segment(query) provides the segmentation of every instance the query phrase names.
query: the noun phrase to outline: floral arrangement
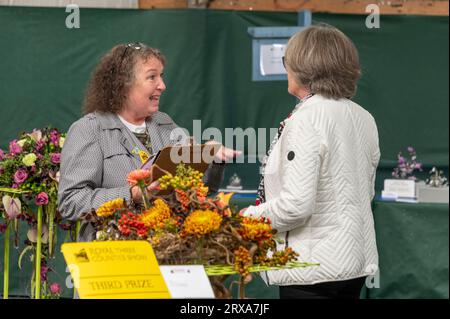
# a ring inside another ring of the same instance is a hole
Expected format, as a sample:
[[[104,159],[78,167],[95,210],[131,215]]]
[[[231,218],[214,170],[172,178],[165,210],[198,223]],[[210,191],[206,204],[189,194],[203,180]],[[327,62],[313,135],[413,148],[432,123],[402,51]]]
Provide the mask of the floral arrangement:
[[[228,274],[240,274],[240,297],[244,296],[244,285],[250,280],[249,272],[292,267],[310,266],[311,264],[297,262],[298,254],[289,248],[280,251],[276,250],[276,232],[272,227],[269,219],[261,218],[242,217],[228,205],[232,194],[221,193],[214,197],[208,197],[208,189],[202,182],[203,174],[183,164],[179,164],[175,175],[168,173],[159,179],[159,187],[148,195],[143,196],[142,203],[139,207],[119,198],[105,203],[94,212],[85,214],[83,218],[95,223],[97,228],[96,238],[100,241],[109,240],[146,240],[151,243],[160,264],[203,264],[210,278],[216,297],[223,298],[231,297],[229,290],[222,283]],[[152,181],[151,171],[139,170],[129,173],[128,180],[130,187],[140,187],[143,194],[147,194],[144,190]]]
[[[397,167],[394,168],[392,174],[393,177],[399,179],[410,179],[414,180],[418,179],[414,175],[414,171],[419,170],[417,171],[422,171],[422,163],[417,162],[417,156],[416,151],[413,147],[409,146],[407,150],[409,157],[403,156],[401,152],[398,153],[397,158],[398,158],[397,163]]]
[[[9,151],[0,150],[0,193],[2,204],[0,208],[0,231],[4,233],[5,243],[4,259],[5,264],[4,275],[4,287],[3,294],[7,299],[8,293],[9,259],[10,233],[14,231],[14,247],[19,248],[19,221],[26,222],[29,228],[25,242],[26,245],[19,258],[19,269],[21,266],[21,261],[26,253],[31,253],[31,258],[35,266],[32,283],[32,297],[39,298],[54,298],[59,296],[62,291],[57,283],[49,284],[47,273],[53,270],[47,266],[47,259],[54,257],[56,242],[56,229],[58,225],[65,230],[71,229],[71,224],[64,224],[56,209],[61,151],[64,144],[65,134],[60,132],[55,128],[48,127],[41,130],[35,129],[30,133],[22,133],[19,138],[9,142]]]

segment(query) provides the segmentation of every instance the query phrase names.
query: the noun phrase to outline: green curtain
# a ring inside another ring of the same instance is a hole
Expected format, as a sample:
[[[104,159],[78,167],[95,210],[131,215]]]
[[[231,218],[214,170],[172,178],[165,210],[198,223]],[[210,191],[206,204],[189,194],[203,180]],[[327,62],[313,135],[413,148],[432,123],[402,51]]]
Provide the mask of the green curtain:
[[[79,117],[84,92],[91,72],[101,56],[117,43],[140,41],[161,49],[169,60],[165,70],[167,90],[161,101],[161,109],[171,115],[178,124],[192,130],[192,119],[202,119],[202,128],[211,127],[223,128],[276,127],[294,106],[295,99],[288,94],[286,81],[251,82],[251,39],[247,32],[248,26],[296,26],[297,17],[295,13],[249,12],[201,10],[135,10],[81,9],[81,29],[67,29],[64,22],[68,14],[63,8],[0,7],[0,105],[2,112],[0,120],[0,147],[6,148],[8,141],[16,136],[19,131],[51,124],[65,130]],[[378,125],[382,155],[381,167],[391,167],[396,159],[397,152],[411,145],[416,147],[420,160],[430,165],[448,167],[448,17],[381,16],[381,29],[366,29],[364,15],[347,15],[313,14],[313,23],[323,22],[337,26],[354,41],[359,50],[363,74],[355,100],[372,113]]]

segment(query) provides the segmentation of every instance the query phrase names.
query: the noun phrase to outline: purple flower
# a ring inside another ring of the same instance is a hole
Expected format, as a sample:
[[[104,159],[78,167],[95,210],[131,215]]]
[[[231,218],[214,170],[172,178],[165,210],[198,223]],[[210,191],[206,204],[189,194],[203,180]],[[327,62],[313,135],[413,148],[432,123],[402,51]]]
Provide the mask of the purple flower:
[[[43,147],[45,145],[45,141],[44,140],[40,140],[36,142],[36,148],[35,146],[36,151],[40,151]]]
[[[17,140],[12,140],[9,145],[9,149],[11,154],[14,155],[20,154],[22,152],[22,148],[21,147],[17,142]]]
[[[52,130],[50,133],[50,139],[51,143],[52,143],[56,146],[60,145],[59,144],[59,141],[60,135],[57,130]]]
[[[28,175],[26,170],[22,169],[19,169],[15,172],[14,177],[14,181],[19,185],[21,184],[27,179]]]
[[[407,162],[406,161],[404,157],[403,156],[399,156],[398,158],[398,162],[399,164],[403,164]]]
[[[40,206],[45,205],[47,205],[49,200],[48,197],[48,196],[45,192],[41,192],[36,196],[35,201],[36,205]]]
[[[409,146],[410,147],[407,147],[408,152],[411,153],[415,153],[415,149],[413,147]]]
[[[416,163],[415,166],[416,169],[421,170],[422,170],[422,163]]]
[[[60,153],[52,153],[51,156],[51,162],[55,164],[59,164],[60,163],[60,159],[61,155]]]
[[[16,189],[20,186],[19,185],[15,183],[13,183],[11,187],[11,188]]]
[[[47,280],[47,274],[49,271],[50,270],[48,266],[44,265],[41,265],[41,281],[44,282]]]
[[[61,294],[61,288],[59,284],[58,283],[54,283],[50,285],[50,290],[51,294],[57,295]]]

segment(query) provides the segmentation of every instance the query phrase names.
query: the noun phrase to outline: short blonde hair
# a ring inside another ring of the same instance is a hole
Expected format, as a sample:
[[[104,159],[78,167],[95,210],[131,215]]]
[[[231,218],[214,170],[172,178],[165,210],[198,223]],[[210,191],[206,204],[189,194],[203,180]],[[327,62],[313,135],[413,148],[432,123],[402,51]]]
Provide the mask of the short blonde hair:
[[[352,41],[344,34],[340,30],[328,25],[322,24],[308,27],[302,31],[295,34],[288,42],[285,55],[285,62],[287,66],[292,72],[297,83],[305,88],[311,93],[320,94],[327,98],[337,99],[342,98],[350,98],[355,95],[360,74],[359,56],[356,48]]]

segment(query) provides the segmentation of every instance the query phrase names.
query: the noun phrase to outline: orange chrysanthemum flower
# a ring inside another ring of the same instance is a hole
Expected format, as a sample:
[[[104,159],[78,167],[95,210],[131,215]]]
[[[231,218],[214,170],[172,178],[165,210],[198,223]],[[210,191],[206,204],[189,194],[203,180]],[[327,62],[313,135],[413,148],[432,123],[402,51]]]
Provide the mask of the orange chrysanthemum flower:
[[[239,230],[239,232],[244,239],[252,241],[263,241],[267,240],[272,239],[273,235],[273,230],[271,225],[269,221],[261,216],[261,218],[245,217],[241,223],[241,227]]]
[[[209,210],[196,210],[187,217],[184,222],[184,227],[181,236],[187,236],[191,235],[199,238],[211,232],[215,231],[219,229],[222,222],[222,217],[216,212]]]
[[[142,181],[144,181],[144,182],[151,178],[152,173],[148,170],[142,169],[138,169],[140,170],[135,170],[129,173],[127,179],[128,182],[130,186],[133,186],[137,184]]]
[[[125,207],[125,202],[123,198],[119,198],[106,202],[99,207],[96,211],[97,216],[102,217],[108,217],[114,214],[116,211]]]
[[[154,230],[164,228],[165,224],[171,217],[171,213],[170,208],[162,199],[158,199],[154,201],[154,206],[144,211],[140,218],[141,221],[149,228]]]

